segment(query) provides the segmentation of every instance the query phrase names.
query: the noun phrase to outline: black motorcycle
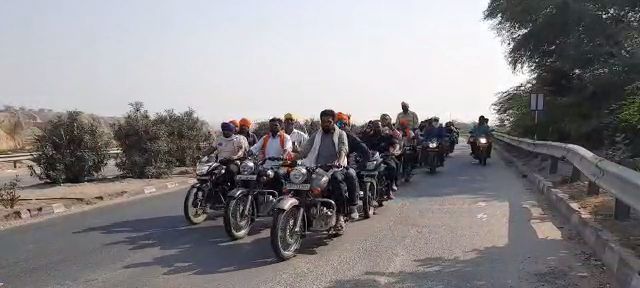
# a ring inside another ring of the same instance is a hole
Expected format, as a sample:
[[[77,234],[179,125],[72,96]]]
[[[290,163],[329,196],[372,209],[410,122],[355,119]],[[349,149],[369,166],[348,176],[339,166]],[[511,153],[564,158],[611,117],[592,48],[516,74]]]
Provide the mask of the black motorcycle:
[[[404,145],[401,160],[401,166],[402,176],[405,182],[410,182],[413,175],[413,170],[415,166],[418,155],[418,148],[414,145]]]
[[[232,169],[237,170],[239,165],[239,161],[228,161],[224,160],[218,163],[216,155],[210,155],[202,158],[197,164],[196,169],[197,183],[195,183],[188,189],[183,206],[183,212],[185,217],[188,222],[194,225],[199,224],[206,220],[211,210],[218,211],[223,211],[226,204],[226,196],[228,192],[235,188],[235,181],[232,179],[227,179],[226,175],[227,169]]]
[[[384,175],[386,175],[384,171],[386,167],[383,159],[378,152],[373,152],[371,159],[366,164],[364,168],[358,171],[359,182],[362,194],[361,195],[362,208],[364,217],[369,219],[374,213],[376,208],[384,206],[384,202],[389,200],[388,196],[391,189],[391,181]]]
[[[440,142],[437,138],[433,138],[426,141],[423,145],[423,156],[424,166],[427,167],[429,174],[435,174],[437,167],[439,167],[441,163],[440,155],[441,151]]]
[[[268,158],[263,161],[249,160],[243,161],[240,166],[240,174],[236,176],[237,188],[229,192],[227,196],[227,205],[226,205],[223,219],[226,233],[234,240],[245,238],[250,230],[252,225],[258,217],[266,217],[271,216],[272,208],[281,192],[275,189],[282,189],[273,181],[280,181],[281,177],[277,177],[279,165],[269,168],[263,167],[264,161],[283,161],[283,158]]]
[[[484,135],[472,139],[475,141],[476,145],[476,152],[474,153],[474,157],[478,160],[480,165],[485,166],[487,165],[487,160],[489,156],[489,152],[491,143],[490,138]]]

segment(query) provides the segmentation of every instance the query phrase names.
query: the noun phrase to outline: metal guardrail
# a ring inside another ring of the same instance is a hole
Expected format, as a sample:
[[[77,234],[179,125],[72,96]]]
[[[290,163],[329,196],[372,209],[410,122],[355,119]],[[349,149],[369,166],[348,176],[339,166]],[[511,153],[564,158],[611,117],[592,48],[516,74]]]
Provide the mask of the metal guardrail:
[[[30,160],[33,158],[36,153],[14,153],[16,154],[12,154],[0,155],[0,162],[14,162],[14,168],[17,161],[21,161]],[[119,155],[122,151],[119,149],[108,150],[108,154],[112,156]]]
[[[616,198],[616,219],[628,218],[628,211],[622,213],[618,210],[628,210],[628,206],[640,211],[640,173],[631,169],[610,161],[598,156],[586,149],[578,145],[544,141],[538,141],[510,136],[502,133],[493,133],[496,139],[506,143],[528,151],[547,155],[552,157],[552,167],[555,165],[557,171],[557,159],[565,159],[568,161],[587,178],[590,180],[590,185],[596,185],[614,194]]]

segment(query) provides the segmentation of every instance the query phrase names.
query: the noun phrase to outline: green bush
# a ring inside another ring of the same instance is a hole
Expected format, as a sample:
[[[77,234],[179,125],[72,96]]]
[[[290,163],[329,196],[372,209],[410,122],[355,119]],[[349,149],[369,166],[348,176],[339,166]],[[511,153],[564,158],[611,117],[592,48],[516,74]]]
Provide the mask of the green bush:
[[[137,178],[158,178],[167,176],[171,174],[175,165],[175,160],[171,157],[169,139],[164,127],[158,124],[150,115],[141,102],[130,103],[131,109],[120,122],[113,124],[113,137],[123,151],[116,164],[117,168],[126,176]]]
[[[209,138],[208,131],[208,124],[197,117],[194,110],[190,109],[179,114],[171,110],[167,110],[163,113],[157,114],[153,121],[158,127],[162,127],[167,136],[170,156],[175,160],[176,165],[183,166],[191,166],[195,164],[201,155],[203,148],[202,144],[206,142]]]
[[[32,174],[40,179],[56,183],[70,182],[75,183],[82,182],[100,173],[107,164],[109,157],[107,151],[111,143],[106,132],[101,129],[99,124],[79,111],[69,111],[64,115],[60,115],[48,122],[42,133],[35,136],[35,145],[34,149],[35,155],[33,161],[39,169],[29,166]]]
[[[20,181],[19,177],[16,175],[14,180],[9,181],[8,183],[4,183],[0,188],[0,205],[6,208],[13,209],[20,199],[19,190],[20,189],[18,185]]]

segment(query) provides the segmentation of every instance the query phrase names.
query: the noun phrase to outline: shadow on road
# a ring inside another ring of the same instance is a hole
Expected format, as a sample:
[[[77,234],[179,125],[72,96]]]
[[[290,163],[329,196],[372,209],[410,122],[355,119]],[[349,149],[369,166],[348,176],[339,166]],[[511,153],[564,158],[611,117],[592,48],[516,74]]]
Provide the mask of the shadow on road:
[[[218,223],[212,225],[207,222],[197,226],[190,226],[186,224],[183,216],[176,215],[124,221],[102,226],[89,228],[73,233],[123,234],[122,240],[117,241],[106,244],[108,246],[129,246],[128,250],[160,249],[163,255],[154,257],[149,261],[127,264],[123,268],[127,269],[147,267],[160,267],[166,269],[163,275],[173,275],[187,273],[198,275],[216,274],[255,268],[276,262],[270,247],[269,238],[265,237],[261,238],[252,237],[232,242],[224,231],[224,227]],[[265,223],[255,223],[259,225],[269,225]]]
[[[442,175],[435,175],[424,184],[417,182],[424,188],[407,194],[399,193],[402,197],[413,198],[459,196],[469,197],[484,201],[493,201],[508,204],[508,231],[505,246],[493,246],[463,252],[464,256],[453,258],[431,257],[414,259],[412,264],[405,265],[402,271],[369,271],[355,277],[335,281],[327,287],[558,287],[608,287],[609,278],[600,262],[594,259],[591,253],[578,249],[573,249],[566,240],[576,238],[575,233],[563,227],[563,223],[546,214],[549,210],[530,200],[537,199],[538,203],[545,201],[530,192],[512,191],[512,187],[496,188],[495,182],[502,179],[492,178],[491,170],[479,166],[465,169],[460,165],[473,165],[463,161],[453,161],[449,160],[449,171],[443,171]],[[504,164],[495,162],[495,166]]]

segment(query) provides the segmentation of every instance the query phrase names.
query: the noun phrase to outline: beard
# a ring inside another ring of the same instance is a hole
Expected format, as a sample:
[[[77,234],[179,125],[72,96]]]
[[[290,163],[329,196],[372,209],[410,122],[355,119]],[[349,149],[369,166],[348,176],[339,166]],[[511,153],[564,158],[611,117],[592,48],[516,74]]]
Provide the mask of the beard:
[[[334,131],[334,127],[330,126],[328,127],[324,127],[323,125],[322,129],[324,133],[332,133]]]

